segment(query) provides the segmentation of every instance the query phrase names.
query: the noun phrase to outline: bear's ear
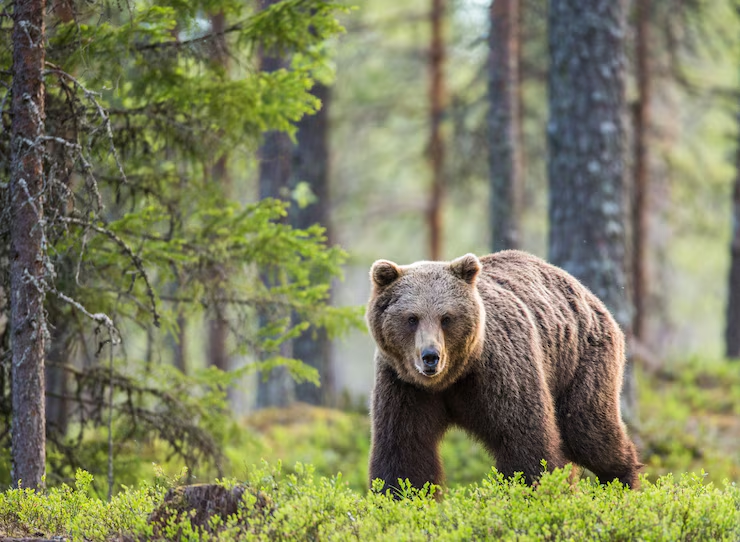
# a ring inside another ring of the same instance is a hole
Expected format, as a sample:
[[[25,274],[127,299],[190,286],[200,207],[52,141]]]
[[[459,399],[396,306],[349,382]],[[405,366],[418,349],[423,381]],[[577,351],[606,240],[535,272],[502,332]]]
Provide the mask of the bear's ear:
[[[393,262],[386,260],[378,260],[371,266],[370,276],[374,285],[381,288],[389,285],[399,278],[402,272],[400,268]]]
[[[469,284],[473,285],[481,269],[481,265],[479,260],[472,252],[467,254],[450,262],[450,269],[452,274]]]

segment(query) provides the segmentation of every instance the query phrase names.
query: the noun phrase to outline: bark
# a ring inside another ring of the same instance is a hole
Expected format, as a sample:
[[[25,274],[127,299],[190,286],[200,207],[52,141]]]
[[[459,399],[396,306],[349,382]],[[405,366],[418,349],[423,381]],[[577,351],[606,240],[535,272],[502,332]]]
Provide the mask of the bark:
[[[264,134],[263,142],[259,150],[260,163],[259,168],[259,195],[260,199],[267,198],[288,199],[293,146],[288,135],[282,132],[271,131]],[[285,406],[294,400],[294,384],[287,370],[283,367],[277,367],[265,378],[259,378],[257,393],[257,408],[262,408],[276,406]],[[268,72],[275,71],[286,66],[285,59],[270,51],[262,50],[260,54],[261,70]],[[285,357],[291,357],[291,344],[283,343],[280,354]],[[262,2],[263,7],[273,4],[277,0],[266,0]],[[265,322],[269,316],[264,313],[260,315],[260,321]],[[269,278],[265,276],[263,280],[269,285]]]
[[[549,180],[550,260],[574,275],[603,300],[629,338],[631,323],[631,307],[627,287],[624,179],[624,150],[625,70],[624,44],[625,22],[624,3],[611,0],[551,0],[549,14],[549,36],[550,62],[549,77],[548,174]],[[632,365],[628,363],[622,397],[623,415],[627,424],[636,425],[636,403]]]
[[[69,402],[67,398],[70,394],[69,375],[64,366],[70,363],[70,350],[72,340],[69,319],[58,319],[49,346],[47,354],[47,361],[45,369],[46,408],[46,430],[49,437],[61,439],[67,432],[69,413]]]
[[[208,323],[208,360],[209,364],[218,368],[223,371],[229,371],[230,363],[226,342],[228,335],[228,322],[225,315],[225,306],[216,307],[216,314],[211,316]],[[213,41],[212,61],[226,70],[228,69],[228,51],[225,37],[223,33],[226,27],[225,13],[221,12],[211,17],[211,29],[214,34],[221,35]],[[225,194],[231,194],[231,179],[228,168],[228,155],[224,154],[218,159],[211,172],[213,181],[220,184]],[[225,281],[228,271],[222,268],[214,270],[214,274],[220,275]]]
[[[647,263],[648,220],[650,207],[648,197],[650,184],[649,167],[649,136],[651,109],[650,104],[652,92],[652,79],[650,67],[650,20],[651,0],[642,0],[635,3],[637,24],[636,35],[637,81],[639,95],[635,114],[634,153],[634,198],[632,212],[632,258],[632,275],[634,302],[634,312],[632,324],[632,332],[635,340],[644,345],[646,338],[646,313],[649,297]]]
[[[430,126],[429,155],[432,177],[431,189],[427,217],[430,239],[429,253],[432,260],[441,260],[442,248],[442,206],[444,195],[444,172],[445,150],[441,129],[445,106],[444,69],[445,53],[443,37],[444,0],[432,0],[430,21],[431,25],[431,41],[429,63],[430,74],[429,101]]]
[[[177,308],[177,319],[178,331],[177,340],[173,341],[174,365],[184,374],[188,374],[188,340],[187,327],[188,323],[183,309],[179,305]]]
[[[321,109],[314,115],[305,116],[298,124],[297,143],[293,153],[292,172],[292,189],[300,182],[306,182],[317,199],[301,209],[295,202],[290,209],[291,226],[302,229],[318,223],[327,229],[327,237],[331,243],[329,183],[329,148],[328,144],[329,130],[329,113],[331,90],[325,85],[317,83],[311,92],[323,103]],[[296,399],[310,404],[321,405],[331,404],[334,393],[334,375],[330,356],[331,344],[325,330],[309,329],[293,341],[293,356],[318,370],[320,378],[320,388],[311,383],[301,383],[296,386]]]
[[[12,479],[28,488],[42,488],[45,463],[44,345],[46,329],[43,286],[45,253],[43,187],[44,85],[43,75],[45,56],[45,0],[18,0],[14,3],[13,20],[13,65],[10,192],[11,204],[11,266],[10,271],[12,359],[11,364],[12,394]]]
[[[732,222],[731,260],[729,278],[725,336],[726,348],[726,356],[731,359],[740,360],[740,132],[738,138],[738,145],[736,153],[736,174],[733,191]],[[740,113],[738,113],[738,125],[740,128]]]
[[[489,87],[488,143],[491,196],[490,208],[493,251],[520,248],[520,224],[522,181],[521,109],[519,89],[519,0],[492,0],[490,7],[489,62]]]
[[[226,345],[228,330],[228,323],[223,316],[217,315],[209,320],[209,324],[208,361],[209,365],[216,367],[221,370],[226,371],[230,370],[230,362]]]

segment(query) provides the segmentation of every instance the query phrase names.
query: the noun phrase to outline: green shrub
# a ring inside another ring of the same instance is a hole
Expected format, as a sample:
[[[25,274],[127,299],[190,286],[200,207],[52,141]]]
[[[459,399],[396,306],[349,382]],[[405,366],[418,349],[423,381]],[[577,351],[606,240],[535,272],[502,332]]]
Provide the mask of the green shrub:
[[[162,538],[188,540],[460,540],[483,539],[522,540],[737,540],[740,535],[740,489],[735,484],[713,485],[702,475],[666,476],[652,483],[645,479],[640,491],[629,491],[617,483],[600,486],[587,478],[571,484],[569,468],[545,474],[535,490],[523,484],[520,476],[507,481],[493,469],[482,482],[446,490],[441,500],[435,500],[436,487],[416,489],[400,484],[405,497],[396,501],[378,480],[372,492],[355,492],[340,474],[330,478],[318,476],[312,466],[298,463],[289,472],[267,465],[249,468],[244,483],[246,488],[236,514],[227,517],[211,516],[207,528],[191,524],[189,514],[174,515],[159,532]],[[105,540],[113,537],[154,539],[153,528],[146,519],[163,497],[164,485],[146,486],[138,490],[125,489],[108,504],[89,494],[90,475],[79,471],[75,488],[63,487],[40,494],[16,488],[0,495],[0,536],[21,536],[31,533],[70,537],[74,540]],[[235,481],[225,481],[220,483],[230,488]]]

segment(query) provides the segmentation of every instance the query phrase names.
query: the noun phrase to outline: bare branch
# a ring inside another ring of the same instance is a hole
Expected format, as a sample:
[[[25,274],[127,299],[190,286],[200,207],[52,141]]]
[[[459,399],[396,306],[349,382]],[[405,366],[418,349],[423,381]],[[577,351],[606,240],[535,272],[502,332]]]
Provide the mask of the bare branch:
[[[244,27],[244,22],[240,22],[229,27],[220,32],[211,32],[199,37],[181,41],[179,40],[174,40],[162,42],[137,45],[136,48],[139,51],[153,50],[173,47],[176,48],[187,47],[193,45],[210,41],[230,33],[242,30]]]
[[[115,345],[120,343],[120,333],[110,317],[104,313],[92,313],[85,308],[82,304],[63,293],[55,289],[50,290],[59,298],[72,306],[92,320],[106,327],[111,335],[111,343]],[[113,337],[114,333],[116,336],[115,340]]]
[[[114,158],[123,182],[128,182],[115,145],[109,116],[105,108],[96,99],[102,95],[98,92],[92,91],[88,89],[74,77],[48,61],[46,65],[52,67],[49,71],[67,79],[83,92],[85,98],[89,100],[96,108],[105,128],[110,144],[110,151]]]
[[[151,308],[155,326],[159,328],[160,322],[160,316],[157,309],[156,297],[147,272],[144,267],[141,259],[128,245],[128,244],[115,233],[108,229],[86,221],[71,217],[63,217],[59,220],[63,222],[80,226],[91,229],[106,236],[115,242],[134,264],[145,282],[147,293],[151,303]]]

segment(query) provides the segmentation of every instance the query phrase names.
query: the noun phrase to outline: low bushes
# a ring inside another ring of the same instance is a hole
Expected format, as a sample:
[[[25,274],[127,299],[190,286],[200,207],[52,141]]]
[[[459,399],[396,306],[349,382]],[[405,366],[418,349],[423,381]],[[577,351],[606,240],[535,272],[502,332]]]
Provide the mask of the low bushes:
[[[586,478],[574,484],[569,482],[569,468],[544,475],[536,489],[523,485],[520,479],[506,480],[494,470],[481,482],[447,490],[440,500],[435,499],[435,488],[413,489],[402,483],[397,489],[404,497],[394,500],[389,489],[376,484],[372,492],[356,492],[340,475],[330,478],[316,475],[312,466],[296,464],[291,473],[266,465],[250,468],[242,483],[220,481],[226,490],[241,496],[235,513],[223,514],[211,507],[205,517],[202,511],[163,514],[161,504],[166,490],[162,484],[121,491],[109,504],[89,495],[90,474],[78,472],[76,486],[55,488],[39,494],[25,490],[10,490],[0,495],[0,537],[34,535],[71,537],[76,540],[178,539],[183,540],[464,540],[487,539],[520,540],[738,540],[740,536],[740,488],[734,484],[715,485],[706,482],[703,475],[665,476],[653,483],[645,479],[641,491],[629,491],[617,483],[600,485]]]

